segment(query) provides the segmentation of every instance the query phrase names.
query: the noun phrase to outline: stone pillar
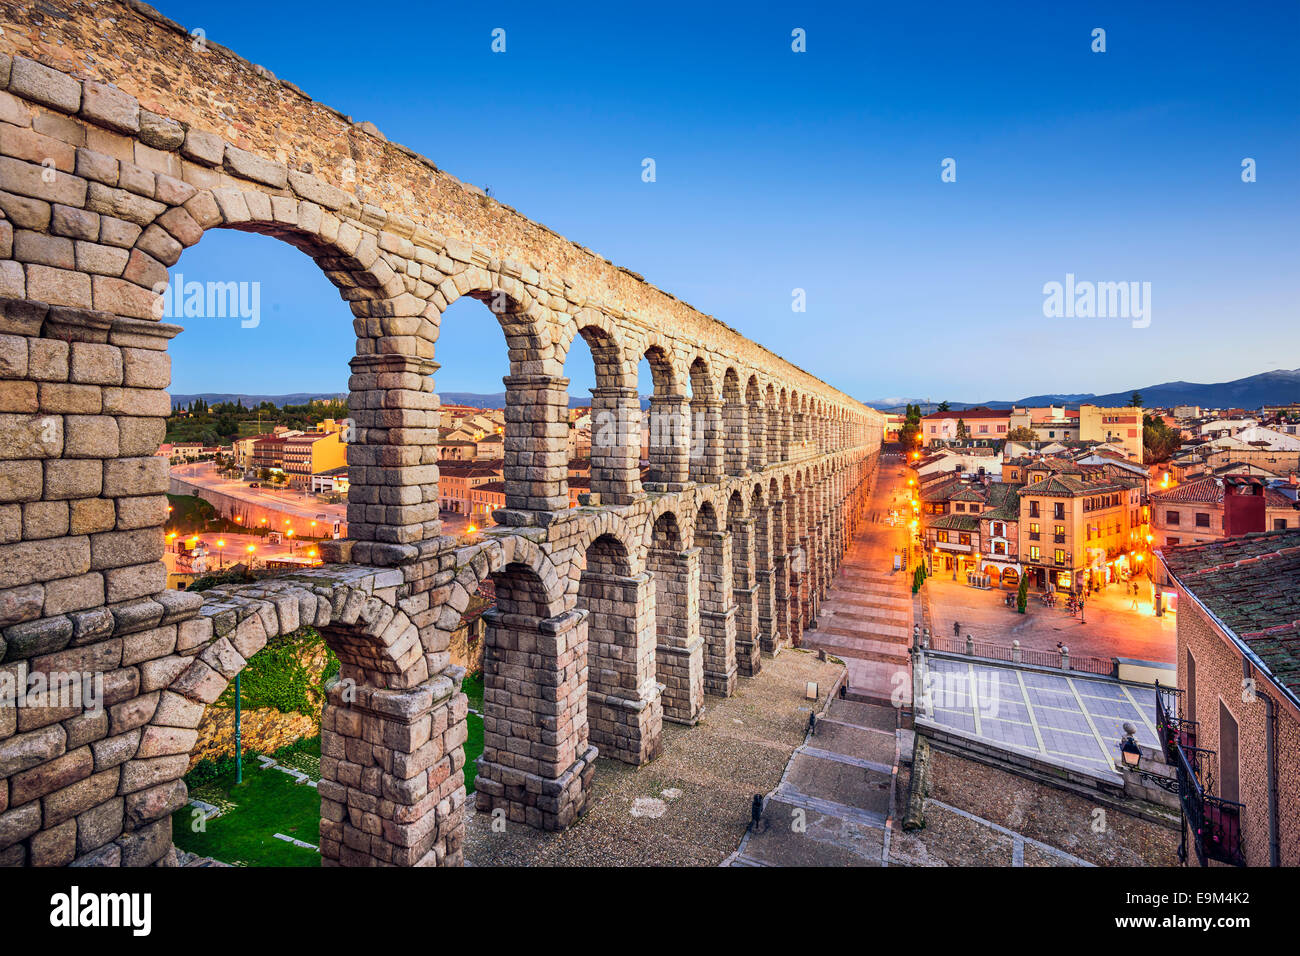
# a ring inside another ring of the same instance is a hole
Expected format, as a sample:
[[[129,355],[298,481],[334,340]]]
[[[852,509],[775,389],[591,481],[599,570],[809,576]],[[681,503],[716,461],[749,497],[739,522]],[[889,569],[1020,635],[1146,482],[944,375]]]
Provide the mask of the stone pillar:
[[[732,519],[730,526],[732,537],[732,557],[733,597],[737,608],[735,636],[736,660],[740,676],[753,677],[761,670],[759,635],[759,590],[755,574],[755,553],[756,521],[753,517]]]
[[[703,663],[705,692],[717,696],[727,697],[733,693],[738,669],[736,639],[738,609],[733,592],[731,534],[726,531],[696,531],[696,538],[703,556],[700,577],[700,602],[701,634],[704,640]]]
[[[772,628],[770,634],[765,628],[762,637],[762,651],[774,656],[779,653],[781,646],[789,640],[792,634],[792,623],[790,611],[790,577],[786,525],[789,514],[786,500],[778,500],[771,504],[772,560],[772,587],[775,611]]]
[[[498,513],[506,524],[528,524],[528,513],[563,511],[568,509],[567,473],[568,467],[567,434],[568,378],[536,374],[506,376],[503,380],[506,386],[504,453],[504,477],[506,488],[506,513]]]
[[[728,403],[723,406],[722,413],[725,437],[724,462],[726,475],[741,476],[748,474],[752,455],[749,439],[750,424],[747,406],[737,403]]]
[[[477,809],[490,813],[502,808],[509,820],[546,830],[563,829],[583,811],[597,751],[588,741],[587,708],[587,611],[574,609],[548,619],[491,610],[483,614],[487,627],[484,643],[484,746],[476,783]]]
[[[754,551],[755,583],[758,592],[757,603],[758,638],[759,650],[771,653],[780,644],[780,628],[776,604],[776,589],[774,585],[772,516],[771,509],[760,505],[755,520]]]
[[[782,454],[783,410],[777,403],[766,407],[767,417],[767,429],[766,462],[770,464],[778,463],[784,460]]]
[[[779,418],[777,460],[783,462],[791,460],[792,456],[794,412],[788,408],[782,408]]]
[[[630,504],[642,495],[640,488],[640,436],[641,418],[639,398],[635,387],[610,387],[591,388],[593,398],[592,411],[591,486],[592,504],[609,505]]]
[[[746,411],[749,423],[748,466],[751,471],[761,470],[767,462],[768,428],[765,407],[761,402],[756,402],[747,406]]]
[[[689,456],[690,426],[689,407],[685,395],[654,395],[650,400],[649,445],[649,472],[645,487],[647,491],[668,492],[684,490],[689,480]]]
[[[802,459],[808,456],[811,452],[808,441],[807,426],[807,416],[803,413],[796,410],[791,412],[791,433],[790,438],[791,456]]]
[[[689,449],[689,479],[698,482],[720,482],[723,476],[724,448],[722,401],[696,398],[690,401],[691,420],[690,427],[691,443]]]
[[[638,766],[656,757],[661,751],[662,687],[656,680],[656,608],[653,578],[649,573],[627,576],[587,570],[580,577],[579,604],[588,610],[588,692],[590,739],[602,755]]]
[[[464,774],[467,700],[450,676],[438,675],[410,690],[396,690],[361,687],[335,679],[327,688],[321,729],[320,834],[322,866],[425,866],[462,865],[465,798]]]
[[[439,423],[439,402],[431,375],[439,366],[431,359],[387,353],[361,354],[351,360],[349,412],[356,428],[347,448],[349,476],[348,509],[348,538],[362,546],[353,550],[353,560],[363,563],[383,563],[387,549],[373,545],[405,545],[437,537],[441,531],[438,509],[437,431]]]
[[[693,725],[698,719],[703,700],[703,641],[700,634],[700,552],[698,548],[679,552],[658,548],[650,548],[646,562],[654,577],[656,592],[657,649],[656,654],[657,678],[663,686],[663,710],[665,720]]]

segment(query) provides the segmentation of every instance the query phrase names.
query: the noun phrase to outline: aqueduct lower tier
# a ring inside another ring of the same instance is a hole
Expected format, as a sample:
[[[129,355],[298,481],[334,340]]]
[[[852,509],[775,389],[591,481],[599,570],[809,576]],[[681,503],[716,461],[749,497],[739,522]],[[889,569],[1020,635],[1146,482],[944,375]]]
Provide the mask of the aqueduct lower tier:
[[[582,812],[597,753],[638,765],[659,753],[662,721],[695,722],[708,695],[725,695],[814,623],[877,463],[880,415],[633,275],[539,226],[220,47],[203,45],[141,3],[0,3],[0,602],[0,675],[13,683],[34,674],[90,673],[103,677],[103,707],[35,697],[0,709],[0,864],[149,865],[169,858],[172,812],[187,799],[182,778],[202,713],[268,638],[313,623],[343,662],[322,716],[321,844],[326,864],[460,863],[466,702],[446,648],[472,592],[490,575],[497,593],[485,640],[485,748],[478,775],[477,806],[539,828],[563,828]],[[321,549],[330,563],[306,573],[195,594],[166,590],[162,558],[168,462],[155,456],[170,408],[168,342],[182,329],[158,318],[159,290],[187,247],[215,227],[275,235],[311,255],[351,307],[357,339],[350,380],[349,539]],[[485,301],[509,348],[504,522],[467,548],[440,534],[434,347],[443,310],[464,295]],[[580,335],[595,357],[594,410],[616,426],[593,450],[590,497],[568,510],[564,359]],[[651,435],[649,476],[641,481],[637,364],[644,356],[654,372],[652,415],[683,423]]]

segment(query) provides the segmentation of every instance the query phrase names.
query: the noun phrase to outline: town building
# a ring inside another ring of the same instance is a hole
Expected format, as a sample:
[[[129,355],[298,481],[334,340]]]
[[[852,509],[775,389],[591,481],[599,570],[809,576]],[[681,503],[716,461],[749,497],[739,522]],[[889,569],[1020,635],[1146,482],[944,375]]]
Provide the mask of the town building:
[[[1122,446],[1125,457],[1140,463],[1144,460],[1143,431],[1143,409],[1135,406],[1121,407],[1104,407],[1086,403],[1079,408],[1079,441],[1113,442]]]
[[[936,412],[923,416],[921,422],[921,434],[924,444],[931,446],[950,441],[957,441],[963,438],[997,440],[1005,439],[1009,430],[1010,410],[991,410],[987,408],[978,407],[958,411]]]
[[[290,486],[299,489],[308,489],[312,484],[313,476],[332,469],[347,466],[347,445],[343,442],[339,431],[328,432],[314,431],[285,438],[281,447],[284,472],[288,475]]]
[[[1293,499],[1271,487],[1261,477],[1237,473],[1219,476],[1208,475],[1151,493],[1152,531],[1158,548],[1204,542],[1251,533],[1300,527],[1300,514]]]
[[[1178,692],[1160,695],[1159,729],[1166,752],[1178,769],[1189,864],[1231,864],[1251,866],[1300,866],[1300,714],[1300,588],[1300,530],[1287,530],[1158,550],[1157,557],[1176,597]]]
[[[1132,480],[1103,478],[1097,481],[1077,474],[1055,473],[1037,480],[1031,471],[1030,482],[1020,489],[1019,558],[1034,587],[1080,592],[1089,587],[1101,587],[1139,571],[1147,549],[1147,507],[1143,504],[1141,486]]]
[[[439,463],[439,511],[457,514],[469,515],[474,513],[474,505],[478,501],[471,492],[487,483],[503,481],[504,459],[486,461],[465,461],[445,460]],[[503,497],[497,507],[505,507]]]

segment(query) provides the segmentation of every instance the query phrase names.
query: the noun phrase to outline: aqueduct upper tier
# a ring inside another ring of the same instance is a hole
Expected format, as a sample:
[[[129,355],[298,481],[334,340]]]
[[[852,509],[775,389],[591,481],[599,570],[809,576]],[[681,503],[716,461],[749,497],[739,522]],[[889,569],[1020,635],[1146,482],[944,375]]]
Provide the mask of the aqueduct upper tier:
[[[182,778],[201,714],[267,639],[307,623],[319,627],[343,664],[322,716],[322,852],[325,863],[350,865],[459,863],[461,856],[466,702],[446,648],[471,594],[490,576],[497,596],[485,641],[485,750],[478,768],[478,807],[542,829],[564,827],[582,812],[597,753],[636,764],[655,758],[663,719],[693,724],[710,694],[725,695],[813,624],[877,465],[882,416],[713,319],[446,174],[426,160],[136,2],[0,4],[0,676],[91,672],[103,679],[103,707],[39,699],[0,708],[0,864],[146,865],[169,859],[172,812],[187,799]],[[272,581],[193,594],[167,591],[162,558],[168,463],[155,455],[170,411],[168,341],[183,330],[159,318],[159,292],[186,249],[216,227],[275,235],[312,256],[352,310],[357,347],[350,363],[349,540],[329,545],[326,567]],[[496,527],[468,547],[442,534],[438,514],[436,343],[442,312],[463,295],[481,300],[502,329],[509,358],[505,441],[507,506]],[[580,335],[596,360],[591,495],[568,509],[565,360]],[[635,369],[647,358],[655,381],[649,416],[642,414]],[[640,429],[649,427],[648,471],[642,473]]]

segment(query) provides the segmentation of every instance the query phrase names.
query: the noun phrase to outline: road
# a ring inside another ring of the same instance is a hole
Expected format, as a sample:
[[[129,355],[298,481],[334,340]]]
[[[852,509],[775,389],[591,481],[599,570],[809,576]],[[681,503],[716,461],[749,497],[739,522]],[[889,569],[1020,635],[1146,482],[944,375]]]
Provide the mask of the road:
[[[909,573],[893,570],[894,557],[907,545],[906,524],[889,522],[890,509],[904,502],[906,485],[900,456],[884,456],[864,521],[850,544],[840,569],[819,612],[817,628],[804,633],[804,646],[821,648],[847,662],[850,693],[880,703],[910,700],[910,648],[913,619],[913,602]]]
[[[171,472],[173,476],[250,504],[278,511],[296,518],[314,521],[320,513],[346,522],[347,514],[346,501],[336,504],[329,504],[308,493],[286,489],[274,489],[266,487],[251,488],[244,480],[222,478],[210,462],[203,462],[173,466]]]

